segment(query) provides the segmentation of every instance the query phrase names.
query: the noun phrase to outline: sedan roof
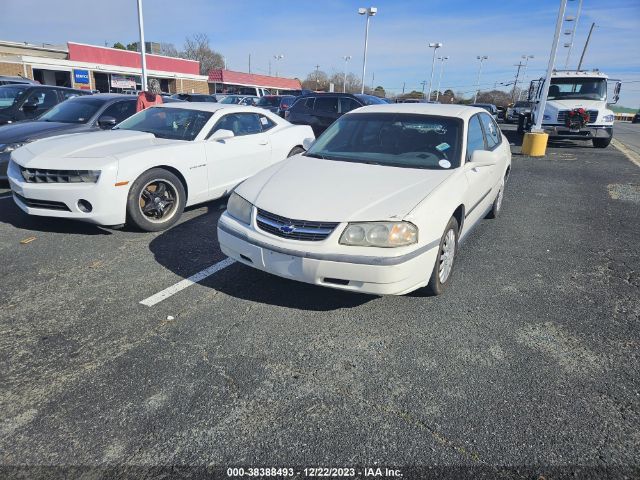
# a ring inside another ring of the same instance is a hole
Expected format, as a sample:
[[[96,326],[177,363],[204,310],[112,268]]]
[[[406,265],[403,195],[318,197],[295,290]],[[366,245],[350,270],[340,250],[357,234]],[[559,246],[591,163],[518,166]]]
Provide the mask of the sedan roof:
[[[407,103],[400,103],[398,104],[381,104],[371,105],[359,108],[350,113],[356,114],[363,113],[397,113],[416,114],[440,116],[455,117],[467,119],[477,113],[482,112],[486,113],[486,110],[477,107],[455,104]]]

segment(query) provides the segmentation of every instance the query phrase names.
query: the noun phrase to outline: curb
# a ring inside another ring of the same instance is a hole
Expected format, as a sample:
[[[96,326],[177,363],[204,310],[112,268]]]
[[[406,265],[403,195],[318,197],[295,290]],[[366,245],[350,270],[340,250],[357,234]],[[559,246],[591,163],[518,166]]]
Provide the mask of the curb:
[[[621,142],[614,138],[613,137],[611,144],[622,153],[633,163],[640,168],[640,155],[630,149],[625,145]]]

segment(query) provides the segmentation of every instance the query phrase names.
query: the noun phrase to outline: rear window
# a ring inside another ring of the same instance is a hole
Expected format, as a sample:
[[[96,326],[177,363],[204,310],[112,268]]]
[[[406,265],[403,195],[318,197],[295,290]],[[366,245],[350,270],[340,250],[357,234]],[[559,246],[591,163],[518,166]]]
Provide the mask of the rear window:
[[[257,106],[266,107],[275,107],[279,106],[280,102],[280,97],[274,96],[265,96],[261,97],[257,104]]]

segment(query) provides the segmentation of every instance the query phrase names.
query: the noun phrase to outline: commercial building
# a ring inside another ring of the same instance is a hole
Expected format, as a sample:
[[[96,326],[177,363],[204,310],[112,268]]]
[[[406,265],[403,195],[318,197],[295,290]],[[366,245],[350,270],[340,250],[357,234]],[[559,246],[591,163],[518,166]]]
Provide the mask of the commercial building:
[[[35,80],[43,84],[95,90],[105,93],[117,93],[125,91],[141,90],[141,57],[139,52],[70,42],[65,45],[33,44],[5,41],[0,41],[0,75],[19,76]],[[197,61],[146,53],[148,77],[158,79],[164,93],[221,93],[256,94],[267,89],[270,93],[282,93],[301,90],[300,80],[272,76],[251,74],[221,69],[210,71],[208,76],[200,75],[200,65]],[[146,51],[158,51],[158,45],[148,41]]]
[[[109,92],[122,92],[128,90],[141,90],[141,60],[139,52],[68,42],[66,46],[42,45],[0,41],[0,75],[19,76],[36,80],[43,84],[63,86]],[[147,54],[147,62],[148,76],[159,80],[163,91],[170,93],[209,93],[208,77],[199,74],[200,63],[196,61],[151,54]]]

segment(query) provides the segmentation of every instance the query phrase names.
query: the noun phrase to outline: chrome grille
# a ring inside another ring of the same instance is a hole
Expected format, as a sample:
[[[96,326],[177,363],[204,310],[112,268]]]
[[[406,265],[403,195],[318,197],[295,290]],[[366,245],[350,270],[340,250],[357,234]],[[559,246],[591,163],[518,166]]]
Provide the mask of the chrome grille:
[[[21,202],[29,207],[34,208],[55,210],[66,211],[71,211],[66,204],[62,202],[45,200],[41,200],[29,198],[24,197],[14,192],[13,191],[13,195]]]
[[[558,112],[557,118],[557,122],[564,125],[566,117],[568,113],[568,110],[562,110]],[[588,123],[595,123],[597,119],[598,114],[598,110],[588,110],[587,112],[589,115],[589,119]]]
[[[27,168],[19,166],[22,176],[26,182],[31,183],[97,183],[100,173],[99,171],[83,170],[59,170],[45,169]]]
[[[337,222],[321,222],[290,219],[259,209],[256,217],[257,224],[260,229],[276,236],[289,239],[307,241],[320,241],[325,239],[332,233],[339,223]]]

